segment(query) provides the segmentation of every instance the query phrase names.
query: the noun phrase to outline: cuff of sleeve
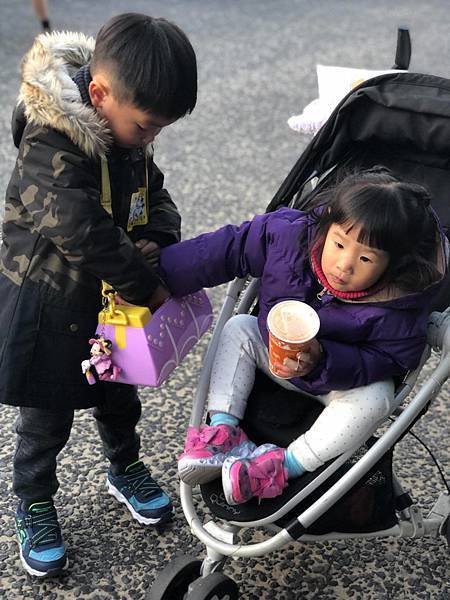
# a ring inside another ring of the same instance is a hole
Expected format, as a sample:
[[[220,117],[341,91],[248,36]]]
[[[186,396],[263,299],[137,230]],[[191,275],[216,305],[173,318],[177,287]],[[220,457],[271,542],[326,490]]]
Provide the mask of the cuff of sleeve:
[[[158,244],[162,248],[163,248],[172,244],[179,242],[179,238],[174,233],[151,231],[144,236],[148,241],[152,241]]]
[[[121,297],[126,301],[136,305],[141,305],[145,306],[148,305],[150,299],[155,291],[160,285],[164,285],[160,277],[153,270],[149,271],[148,276],[140,285],[136,286],[131,290],[122,291],[118,289],[117,290]]]

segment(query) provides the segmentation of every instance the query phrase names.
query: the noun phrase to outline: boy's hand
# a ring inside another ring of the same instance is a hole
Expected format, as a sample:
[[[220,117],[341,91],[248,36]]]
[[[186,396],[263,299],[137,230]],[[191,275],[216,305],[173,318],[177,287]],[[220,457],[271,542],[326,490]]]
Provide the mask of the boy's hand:
[[[285,359],[284,365],[277,365],[277,368],[281,376],[290,378],[297,377],[303,377],[312,371],[319,361],[323,352],[322,348],[318,340],[314,338],[311,342],[307,352],[299,352],[297,355],[298,362],[289,358]]]
[[[155,290],[147,304],[151,312],[155,312],[157,308],[159,308],[170,295],[169,291],[163,285],[159,285]],[[128,302],[116,294],[115,297],[115,301],[118,305],[135,306]]]
[[[153,312],[163,304],[165,300],[169,298],[170,294],[168,290],[163,285],[159,285],[154,292],[150,299],[148,305],[151,311]]]
[[[155,242],[144,239],[140,239],[134,244],[139,248],[142,253],[148,260],[152,266],[157,266],[159,262],[160,246]]]

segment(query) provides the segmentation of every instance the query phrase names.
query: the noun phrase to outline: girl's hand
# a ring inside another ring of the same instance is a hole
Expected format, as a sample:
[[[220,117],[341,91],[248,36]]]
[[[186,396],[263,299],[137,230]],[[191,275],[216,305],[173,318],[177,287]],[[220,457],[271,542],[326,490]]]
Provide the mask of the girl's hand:
[[[135,244],[140,250],[145,257],[149,261],[152,266],[157,266],[159,262],[160,250],[160,246],[155,242],[144,239],[139,239]]]
[[[284,365],[277,365],[277,369],[282,377],[292,378],[297,377],[302,377],[311,372],[318,363],[323,352],[321,345],[315,337],[311,342],[308,351],[302,351],[297,354],[297,361],[289,358],[285,359]]]

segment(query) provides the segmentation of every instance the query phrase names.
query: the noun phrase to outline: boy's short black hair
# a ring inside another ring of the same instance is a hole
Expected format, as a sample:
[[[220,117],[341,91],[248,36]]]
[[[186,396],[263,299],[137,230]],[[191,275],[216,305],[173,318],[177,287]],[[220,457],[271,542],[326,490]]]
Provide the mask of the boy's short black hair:
[[[169,119],[182,117],[194,109],[197,97],[197,69],[195,52],[187,37],[179,27],[167,20],[137,13],[123,13],[112,18],[99,30],[90,68],[92,74],[101,69],[105,69],[109,76],[113,94],[118,102],[128,102],[141,110],[151,112]]]

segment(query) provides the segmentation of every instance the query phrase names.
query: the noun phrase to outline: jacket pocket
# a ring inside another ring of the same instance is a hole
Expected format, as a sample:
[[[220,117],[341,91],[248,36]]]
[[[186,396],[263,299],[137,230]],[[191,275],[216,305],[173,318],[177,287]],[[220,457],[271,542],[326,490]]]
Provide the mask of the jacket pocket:
[[[35,382],[66,384],[74,384],[87,385],[86,379],[81,370],[81,362],[90,356],[90,347],[88,340],[94,335],[97,324],[97,314],[88,314],[77,311],[70,308],[52,305],[43,303],[40,308],[39,320],[32,365],[32,376]]]

